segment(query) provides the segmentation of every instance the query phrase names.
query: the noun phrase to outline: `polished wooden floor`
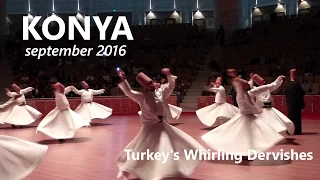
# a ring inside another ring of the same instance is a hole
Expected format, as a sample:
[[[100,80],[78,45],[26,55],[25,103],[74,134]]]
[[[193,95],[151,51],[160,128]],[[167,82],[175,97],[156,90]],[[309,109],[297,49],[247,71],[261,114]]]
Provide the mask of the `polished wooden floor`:
[[[26,180],[115,180],[118,172],[115,160],[117,156],[129,142],[133,139],[140,129],[140,125],[138,116],[124,116],[115,115],[103,121],[95,121],[91,128],[84,128],[78,131],[74,139],[67,140],[65,144],[59,144],[57,140],[53,140],[42,134],[35,134],[36,124],[20,129],[13,129],[6,125],[0,127],[0,134],[4,134],[39,143],[49,145],[49,149],[47,154],[39,166]],[[296,152],[313,152],[313,161],[281,161],[277,160],[261,161],[245,161],[239,165],[234,164],[234,161],[206,161],[202,163],[190,177],[181,179],[222,180],[278,180],[289,179],[293,180],[308,179],[320,179],[320,120],[305,120],[303,123],[304,134],[297,136],[287,136],[286,140],[272,149],[272,151],[278,151],[281,149],[288,151],[293,148]],[[194,137],[206,147],[200,137],[211,129],[206,128],[197,120],[196,116],[190,115],[183,115],[180,119],[172,124],[173,125]],[[176,180],[182,178],[170,178]]]

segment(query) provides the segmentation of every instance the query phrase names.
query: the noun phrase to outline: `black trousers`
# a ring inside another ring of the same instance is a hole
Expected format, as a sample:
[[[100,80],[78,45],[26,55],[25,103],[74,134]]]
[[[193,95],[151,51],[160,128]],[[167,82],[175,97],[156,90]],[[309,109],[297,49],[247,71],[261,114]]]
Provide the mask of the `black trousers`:
[[[236,98],[232,98],[232,100],[234,104],[234,106],[238,107],[238,106]]]
[[[288,118],[293,122],[295,126],[295,130],[294,135],[298,135],[302,133],[302,116],[301,109],[297,108],[290,109],[289,107],[288,112]]]
[[[234,102],[234,106],[238,107],[237,101],[235,100]]]
[[[237,94],[235,90],[233,88],[232,96],[232,100],[234,104],[234,106],[238,107],[237,100],[236,101],[236,96]]]

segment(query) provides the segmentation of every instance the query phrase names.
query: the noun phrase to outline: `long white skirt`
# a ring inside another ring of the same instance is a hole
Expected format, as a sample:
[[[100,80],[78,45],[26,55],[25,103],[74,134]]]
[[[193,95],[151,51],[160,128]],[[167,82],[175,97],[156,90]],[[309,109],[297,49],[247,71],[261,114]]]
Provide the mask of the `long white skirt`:
[[[139,179],[146,180],[159,180],[168,177],[186,176],[190,175],[201,162],[199,159],[191,160],[186,158],[185,151],[196,150],[203,152],[204,154],[207,152],[202,145],[190,136],[182,131],[166,123],[155,123],[157,124],[143,125],[139,133],[129,144],[121,154],[117,157],[118,167],[121,172],[128,172],[136,175]],[[146,158],[137,160],[133,160],[131,154],[127,154],[126,150],[132,150],[133,155],[140,154],[146,152],[157,153],[155,152],[168,153],[168,158],[165,162],[163,157],[159,160],[151,160]],[[179,160],[175,160],[174,153],[178,153]]]
[[[94,102],[91,103],[81,103],[75,110],[75,112],[79,114],[86,120],[90,123],[93,119],[105,119],[112,115],[112,109]]]
[[[218,126],[223,124],[240,112],[240,110],[236,107],[228,103],[214,103],[214,104],[207,106],[196,111],[196,113],[199,119],[204,125],[209,126],[214,126],[212,127]]]
[[[47,146],[34,143],[23,140],[8,136],[0,135],[0,180],[21,180],[23,179],[35,170],[35,169],[40,163],[46,153],[48,148]]]
[[[274,108],[262,108],[263,112],[260,114],[258,114],[258,117],[263,120],[268,124],[275,130],[280,133],[285,131],[289,131],[287,132],[291,135],[295,134],[294,133],[295,127],[292,121],[278,110]]]
[[[216,151],[234,153],[241,153],[242,156],[248,156],[249,150],[253,150],[257,152],[263,152],[271,148],[278,143],[284,139],[284,137],[273,129],[261,119],[254,115],[244,115],[240,113],[231,119],[226,123],[214,129],[202,136],[202,138],[206,144],[207,144]]]
[[[169,104],[169,107],[173,120],[178,120],[182,112],[182,108]],[[138,113],[140,117],[142,113],[142,112],[140,110]]]
[[[16,105],[11,108],[6,109],[6,110],[0,113],[0,121],[4,123],[15,125],[28,125],[41,118],[42,117],[42,113],[30,106],[26,105],[22,106]]]
[[[76,131],[82,127],[86,126],[87,127],[91,125],[78,114],[71,110],[70,108],[61,110],[62,109],[55,108],[45,116],[38,126],[36,132],[41,132],[47,135],[52,138],[57,139],[68,139],[73,137],[74,136]]]

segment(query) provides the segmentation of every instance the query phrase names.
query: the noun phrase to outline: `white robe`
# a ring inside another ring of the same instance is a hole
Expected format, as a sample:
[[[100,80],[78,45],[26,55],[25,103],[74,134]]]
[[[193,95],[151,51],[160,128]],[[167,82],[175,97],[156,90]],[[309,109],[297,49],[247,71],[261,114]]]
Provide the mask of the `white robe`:
[[[213,149],[232,153],[240,153],[244,156],[248,156],[249,150],[253,150],[257,152],[262,152],[266,151],[284,139],[284,137],[282,136],[261,119],[255,115],[262,112],[261,108],[252,100],[252,97],[255,97],[269,89],[273,88],[275,85],[274,83],[262,86],[252,89],[249,91],[244,91],[241,86],[241,85],[234,81],[234,86],[237,91],[237,101],[239,106],[240,112],[224,124],[216,128],[202,136],[203,141]]]
[[[60,93],[55,93],[55,96],[56,108],[55,108],[45,116],[38,126],[36,132],[41,132],[47,135],[52,138],[57,139],[68,139],[74,137],[76,131],[82,127],[86,126],[87,128],[91,125],[77,113],[70,109],[70,106],[65,94]],[[65,93],[71,92],[70,91],[70,89],[66,89]]]
[[[12,98],[8,100],[8,101],[3,104],[0,105],[0,110],[1,116],[3,112],[4,113],[9,110],[13,108],[12,107],[16,105],[17,104],[14,97],[12,97]],[[5,123],[0,121],[0,124],[4,124]]]
[[[251,90],[254,86],[254,82],[253,79],[251,79],[248,81],[248,85],[249,83]]]
[[[93,97],[94,95],[98,95],[104,93],[104,91],[103,89],[99,90],[95,90],[91,89],[85,90],[86,89],[78,90],[76,89],[72,91],[81,96],[81,102],[77,108],[76,107],[75,112],[79,114],[86,120],[87,120],[90,124],[93,119],[105,119],[112,115],[112,109],[94,102],[93,101]]]
[[[41,161],[47,152],[48,146],[38,144],[30,142],[20,139],[4,135],[0,135],[0,180],[21,180],[25,178],[34,171]]]
[[[127,96],[139,104],[142,112],[141,117],[142,128],[138,134],[129,144],[122,153],[118,156],[117,160],[120,173],[126,172],[134,174],[140,179],[145,180],[159,180],[167,177],[186,176],[190,175],[201,162],[200,160],[186,160],[184,154],[184,150],[199,150],[205,153],[207,153],[203,146],[190,136],[182,131],[166,123],[168,121],[172,120],[172,116],[170,112],[168,104],[166,100],[171,94],[175,85],[175,76],[168,76],[169,86],[161,91],[156,93],[140,93],[131,89],[127,81],[120,82],[119,86]],[[144,160],[136,161],[127,156],[126,150],[132,150],[132,152],[147,152],[147,150],[154,153],[158,152],[169,153],[168,159],[164,164],[162,161],[154,160]],[[180,160],[174,160],[172,151],[174,152],[178,152],[180,156]],[[158,118],[158,116],[163,116],[163,122]]]
[[[196,111],[196,113],[199,119],[204,125],[209,126],[218,126],[223,124],[240,112],[238,108],[226,102],[226,97],[225,88],[222,86],[210,88],[211,91],[216,92],[215,99],[215,103],[211,105],[202,108]]]
[[[4,111],[0,113],[0,122],[15,125],[28,125],[41,118],[43,114],[39,112],[39,111],[32,107],[27,105],[26,104],[25,94],[33,90],[32,86],[24,89],[20,90],[20,93],[22,96],[16,99],[15,98],[16,105],[12,106]],[[13,98],[19,93],[14,92],[6,92],[9,97]]]
[[[258,114],[258,116],[278,132],[280,133],[281,132],[288,131],[289,134],[293,135],[295,127],[294,126],[293,122],[287,117],[275,108],[271,107],[269,108],[262,108],[262,113]],[[271,102],[273,106],[273,99],[271,93],[272,92],[279,88],[283,82],[282,80],[278,78],[274,83],[276,84],[271,88],[260,94],[256,97],[256,102],[258,106],[263,107],[264,106],[264,102]]]
[[[182,112],[182,108],[169,104],[169,107],[172,117],[173,120],[178,120]],[[168,87],[168,83],[164,84],[162,84],[161,87],[156,90],[157,91],[161,91],[165,88]],[[141,118],[141,113],[143,112],[139,111],[138,113]]]

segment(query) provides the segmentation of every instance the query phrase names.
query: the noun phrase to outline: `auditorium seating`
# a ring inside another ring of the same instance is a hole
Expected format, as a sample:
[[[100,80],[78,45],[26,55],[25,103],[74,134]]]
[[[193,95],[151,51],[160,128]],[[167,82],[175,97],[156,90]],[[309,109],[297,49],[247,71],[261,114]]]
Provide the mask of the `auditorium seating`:
[[[320,36],[320,18],[313,16],[287,16],[283,17],[278,17],[275,22],[269,21],[264,21],[253,24],[252,28],[237,30],[234,34],[232,42],[224,49],[222,61],[226,68],[242,68],[248,77],[251,72],[260,74],[263,77],[269,82],[273,81],[280,74],[288,75],[289,70],[293,68],[297,69],[299,77],[298,78],[301,83],[305,80],[310,86],[311,91],[307,94],[318,94],[319,92],[320,75],[319,71],[320,65],[320,48],[319,44]]]

